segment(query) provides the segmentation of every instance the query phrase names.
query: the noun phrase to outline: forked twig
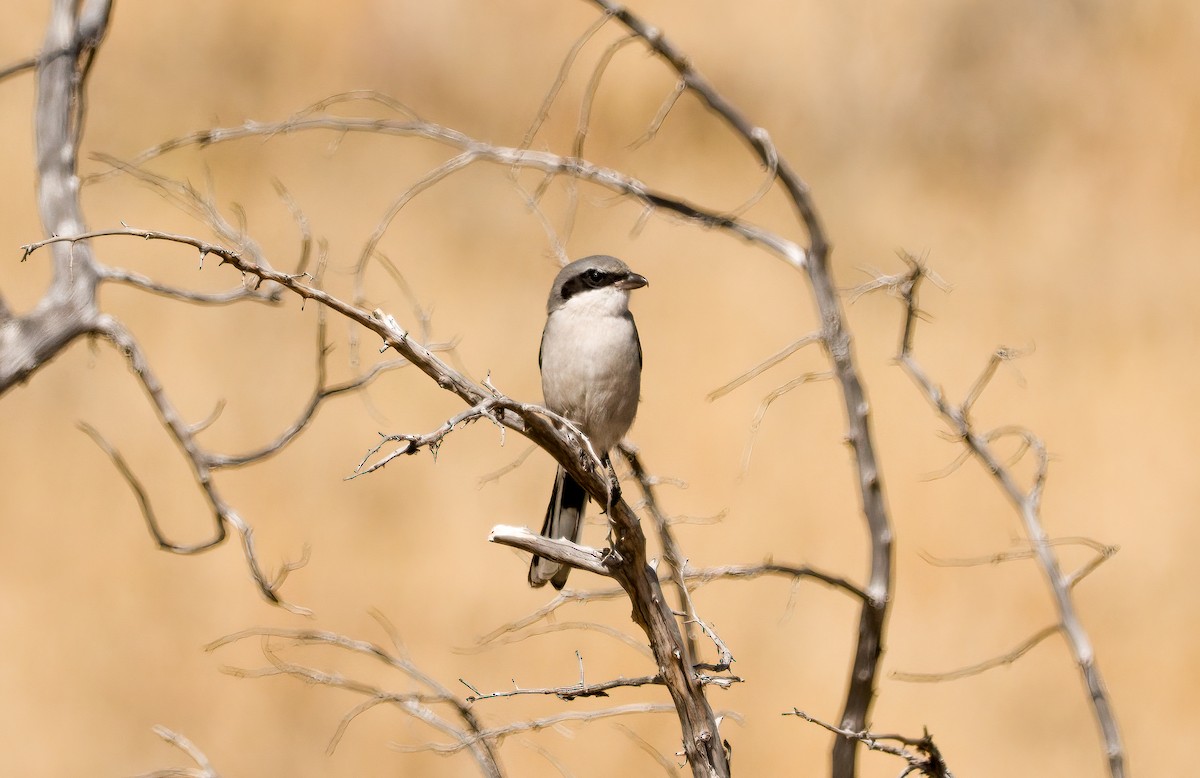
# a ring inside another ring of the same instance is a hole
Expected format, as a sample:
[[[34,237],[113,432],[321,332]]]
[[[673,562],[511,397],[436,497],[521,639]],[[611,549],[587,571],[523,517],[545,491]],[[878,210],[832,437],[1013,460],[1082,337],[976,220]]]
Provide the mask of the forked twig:
[[[903,252],[900,257],[908,265],[908,273],[892,287],[905,304],[905,317],[897,361],[954,435],[995,480],[1020,516],[1027,540],[1051,590],[1058,617],[1058,624],[1036,634],[1008,655],[982,664],[989,666],[1020,655],[1054,632],[1062,634],[1088,689],[1093,712],[1102,734],[1111,777],[1121,778],[1125,775],[1124,750],[1112,705],[1098,666],[1090,639],[1080,619],[1070,592],[1074,584],[1107,557],[1103,554],[1075,574],[1065,575],[1041,519],[1041,499],[1046,481],[1049,457],[1041,440],[1028,431],[1017,428],[1003,428],[984,434],[978,432],[971,421],[970,410],[994,374],[999,363],[1013,356],[1010,350],[1000,349],[995,352],[961,404],[953,404],[924,371],[912,353],[919,308],[918,298],[921,282],[930,275],[923,261]],[[1021,488],[1011,469],[992,448],[997,437],[1017,434],[1035,457],[1035,469],[1030,487]]]

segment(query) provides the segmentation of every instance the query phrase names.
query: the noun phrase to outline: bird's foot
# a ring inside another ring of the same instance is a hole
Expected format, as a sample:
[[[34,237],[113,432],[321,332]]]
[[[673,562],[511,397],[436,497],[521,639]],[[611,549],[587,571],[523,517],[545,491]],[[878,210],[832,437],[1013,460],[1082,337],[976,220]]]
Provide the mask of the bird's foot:
[[[618,502],[622,496],[622,490],[619,482],[615,474],[610,474],[610,478],[608,482],[608,503],[610,508]]]
[[[607,511],[611,516],[611,508],[621,499],[622,491],[618,477],[610,459],[606,458],[604,461],[607,471],[608,478],[607,499]]]
[[[585,446],[580,449],[579,454],[579,463],[581,468],[586,472],[593,472],[595,464],[593,459],[589,454]]]

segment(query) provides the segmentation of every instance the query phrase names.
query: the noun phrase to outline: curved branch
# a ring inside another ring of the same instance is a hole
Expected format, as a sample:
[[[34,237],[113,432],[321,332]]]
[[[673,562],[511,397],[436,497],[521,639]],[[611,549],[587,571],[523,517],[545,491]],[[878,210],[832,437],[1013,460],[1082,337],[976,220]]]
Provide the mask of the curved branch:
[[[120,322],[106,315],[101,315],[93,331],[109,340],[122,352],[144,389],[156,411],[160,421],[181,449],[208,504],[213,517],[213,534],[210,538],[191,545],[180,545],[168,540],[159,527],[144,491],[120,456],[98,433],[89,432],[118,468],[137,496],[145,519],[156,542],[161,549],[177,554],[190,555],[208,550],[223,542],[228,528],[232,528],[240,539],[248,566],[260,592],[269,601],[296,613],[307,613],[307,610],[289,603],[280,596],[279,589],[289,573],[304,564],[304,560],[294,563],[284,563],[274,576],[268,577],[256,553],[252,529],[230,505],[225,502],[212,480],[212,465],[210,457],[198,444],[192,427],[185,424],[168,397],[136,340]]]
[[[858,476],[861,506],[870,536],[869,598],[864,601],[860,615],[856,653],[849,679],[840,729],[857,732],[865,728],[874,698],[891,592],[892,566],[892,531],[870,424],[870,407],[861,383],[852,348],[852,339],[829,268],[829,244],[808,187],[776,149],[765,129],[750,124],[692,65],[688,57],[665,38],[662,32],[612,0],[589,0],[640,38],[677,73],[681,80],[752,149],[763,166],[774,171],[810,236],[806,262],[796,264],[806,272],[822,324],[821,339],[834,365],[834,374],[841,388],[848,427],[847,440],[853,451]],[[834,741],[833,772],[834,778],[853,778],[856,772],[858,740],[843,736]]]
[[[460,154],[436,169],[417,188],[401,198],[405,204],[430,185],[476,162],[487,162],[515,169],[532,169],[555,175],[565,175],[601,186],[705,227],[725,231],[761,246],[794,267],[802,268],[806,261],[806,252],[794,242],[752,223],[689,202],[683,199],[655,190],[640,180],[616,170],[573,157],[566,157],[544,151],[498,146],[477,140],[466,134],[435,123],[418,120],[390,120],[320,116],[299,114],[283,121],[272,123],[248,122],[240,127],[215,128],[191,133],[162,143],[122,163],[112,162],[113,169],[90,179],[95,180],[119,172],[137,172],[143,164],[172,151],[194,145],[204,146],[256,137],[267,137],[310,130],[324,130],[341,134],[362,133],[424,138],[458,150]],[[387,218],[394,218],[394,205]],[[78,234],[64,231],[58,234]]]
[[[1008,652],[971,665],[948,671],[927,673],[923,672],[895,671],[891,676],[897,680],[916,683],[929,683],[949,681],[978,675],[995,668],[1012,664],[1048,638],[1059,632],[1059,625],[1053,625],[1039,630]]]
[[[122,268],[103,268],[101,272],[101,280],[132,286],[157,295],[190,303],[206,305],[227,305],[248,300],[276,305],[279,301],[278,297],[258,290],[244,287],[237,287],[221,292],[206,293],[175,287],[158,282],[142,274]]]
[[[212,765],[207,756],[193,743],[188,738],[161,725],[155,725],[152,729],[155,734],[169,744],[179,749],[196,763],[197,768],[172,768],[141,774],[136,778],[219,778],[219,774]]]

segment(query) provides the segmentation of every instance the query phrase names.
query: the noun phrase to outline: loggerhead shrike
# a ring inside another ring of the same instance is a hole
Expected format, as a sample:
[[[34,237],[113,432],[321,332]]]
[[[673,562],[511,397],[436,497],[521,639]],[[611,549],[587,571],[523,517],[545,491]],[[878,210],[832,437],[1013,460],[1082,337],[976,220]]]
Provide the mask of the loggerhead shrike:
[[[620,259],[596,254],[566,265],[555,278],[547,305],[548,316],[538,356],[546,407],[575,423],[607,464],[610,449],[618,444],[634,420],[639,399],[642,350],[633,317],[628,307],[630,291],[648,285],[647,278],[634,272]],[[588,493],[560,466],[541,531],[542,536],[578,541]],[[550,581],[556,589],[563,589],[571,567],[534,556],[529,570],[528,583],[537,588]]]

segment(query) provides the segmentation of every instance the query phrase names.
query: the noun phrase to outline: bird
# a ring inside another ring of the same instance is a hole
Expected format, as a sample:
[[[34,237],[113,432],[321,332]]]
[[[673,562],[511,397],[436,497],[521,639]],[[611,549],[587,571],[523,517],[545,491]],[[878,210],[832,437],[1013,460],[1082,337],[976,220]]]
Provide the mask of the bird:
[[[640,397],[642,347],[629,304],[631,290],[648,286],[647,278],[631,270],[623,261],[612,256],[592,255],[569,263],[556,275],[547,301],[547,319],[538,353],[545,407],[577,425],[609,468],[609,451],[620,442],[634,421]],[[585,489],[563,467],[559,466],[540,535],[578,542],[588,495]],[[564,588],[571,567],[534,555],[527,576],[530,587],[542,587],[548,580],[556,590]]]

